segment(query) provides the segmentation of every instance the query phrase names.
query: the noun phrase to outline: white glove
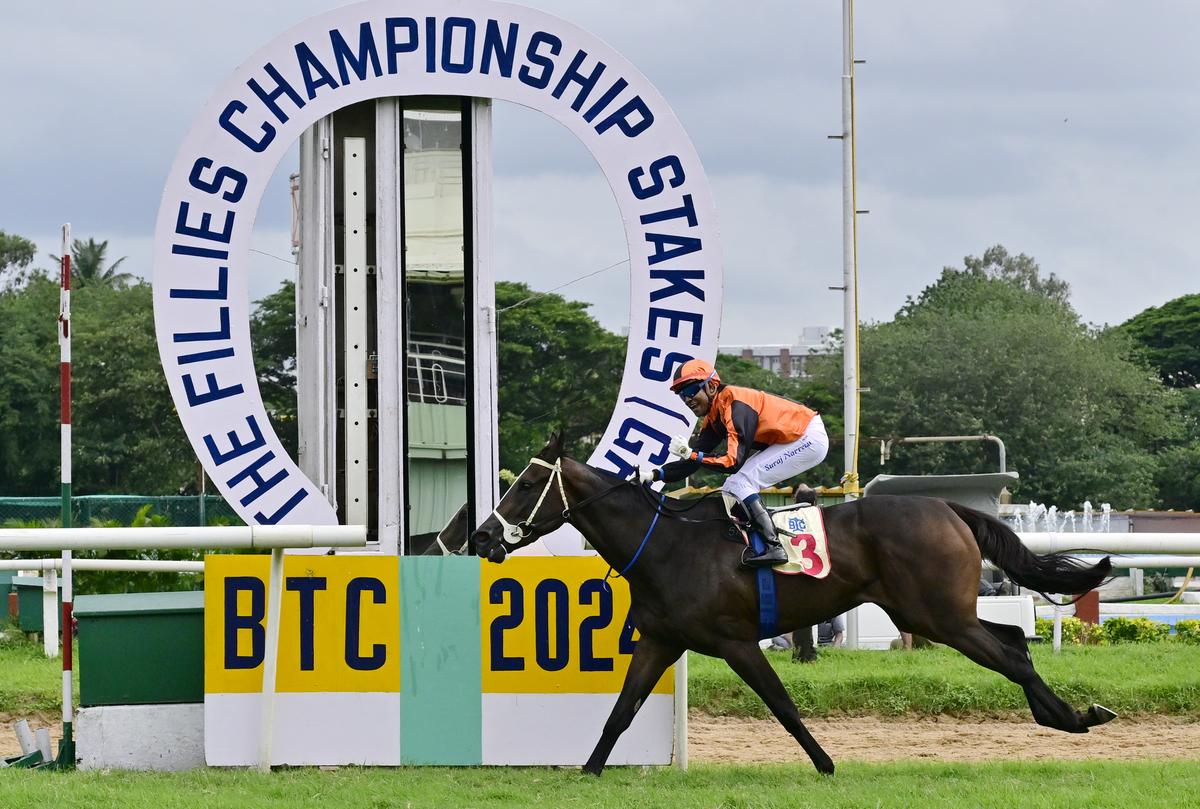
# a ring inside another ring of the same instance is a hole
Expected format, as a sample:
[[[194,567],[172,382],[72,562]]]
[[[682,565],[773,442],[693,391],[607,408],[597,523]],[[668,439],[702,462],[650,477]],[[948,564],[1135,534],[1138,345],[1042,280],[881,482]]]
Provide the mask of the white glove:
[[[686,460],[690,458],[692,452],[685,437],[676,436],[671,439],[669,447],[669,453],[676,456],[682,460]]]
[[[656,481],[658,470],[656,469],[643,469],[639,467],[637,474],[639,483],[644,484],[652,483]]]

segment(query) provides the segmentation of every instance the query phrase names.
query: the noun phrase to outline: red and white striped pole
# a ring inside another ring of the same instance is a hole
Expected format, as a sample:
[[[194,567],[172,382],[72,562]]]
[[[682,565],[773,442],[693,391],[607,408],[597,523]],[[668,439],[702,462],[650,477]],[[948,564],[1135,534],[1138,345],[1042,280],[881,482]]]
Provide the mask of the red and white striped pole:
[[[72,528],[71,406],[71,317],[70,300],[71,278],[71,250],[70,223],[62,226],[60,311],[59,316],[61,440],[61,524],[63,528]],[[73,769],[75,764],[75,749],[73,739],[73,706],[72,673],[73,603],[71,550],[62,550],[62,604],[61,627],[63,672],[62,677],[62,710],[63,732],[56,763],[59,768]]]

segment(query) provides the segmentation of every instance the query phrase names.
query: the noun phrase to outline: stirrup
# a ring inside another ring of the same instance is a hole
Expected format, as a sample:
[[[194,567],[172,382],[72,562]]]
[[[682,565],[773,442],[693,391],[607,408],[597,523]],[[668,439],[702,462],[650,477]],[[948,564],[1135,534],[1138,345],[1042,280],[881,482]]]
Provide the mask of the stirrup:
[[[753,554],[751,547],[747,547],[742,553],[741,565],[748,568],[771,567],[788,562],[788,557],[786,552],[780,544],[768,544],[761,554]]]

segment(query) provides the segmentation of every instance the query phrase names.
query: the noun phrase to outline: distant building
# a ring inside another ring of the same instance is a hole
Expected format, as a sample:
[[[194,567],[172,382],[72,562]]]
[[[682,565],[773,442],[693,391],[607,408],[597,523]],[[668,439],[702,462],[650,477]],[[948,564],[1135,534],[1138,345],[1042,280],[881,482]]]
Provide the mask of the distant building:
[[[755,363],[764,369],[785,377],[805,377],[809,375],[806,368],[809,357],[814,354],[830,354],[829,339],[834,328],[826,326],[814,326],[804,328],[796,344],[719,345],[719,353],[736,356]]]

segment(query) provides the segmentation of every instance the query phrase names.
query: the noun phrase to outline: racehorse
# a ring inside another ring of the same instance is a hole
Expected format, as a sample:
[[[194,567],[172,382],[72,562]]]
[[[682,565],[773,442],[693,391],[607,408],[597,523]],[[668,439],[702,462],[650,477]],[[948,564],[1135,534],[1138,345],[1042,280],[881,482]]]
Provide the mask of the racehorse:
[[[730,527],[722,503],[701,500],[685,521],[652,490],[564,456],[562,435],[555,435],[524,471],[471,538],[477,554],[495,563],[569,521],[629,584],[632,600],[631,619],[640,633],[623,686],[584,772],[600,775],[615,744],[665,670],[687,650],[723,659],[756,693],[802,747],[820,773],[833,773],[835,764],[803,724],[799,712],[760,648],[756,575],[739,567],[742,546],[723,538]],[[1002,521],[965,507],[933,498],[879,495],[823,509],[832,569],[827,577],[776,576],[779,630],[814,624],[867,602],[881,606],[898,627],[952,647],[1021,686],[1037,723],[1076,734],[1115,718],[1116,714],[1098,704],[1079,712],[1053,693],[1034,669],[1021,628],[978,619],[975,607],[982,553],[1021,586],[1045,593],[1084,593],[1098,585],[1112,567],[1107,557],[1089,568],[1062,554],[1034,555]]]
[[[410,551],[410,555],[460,555],[466,552],[469,543],[467,515],[468,511],[468,504],[464,503],[451,518],[445,527],[428,539],[420,544],[414,544]]]

